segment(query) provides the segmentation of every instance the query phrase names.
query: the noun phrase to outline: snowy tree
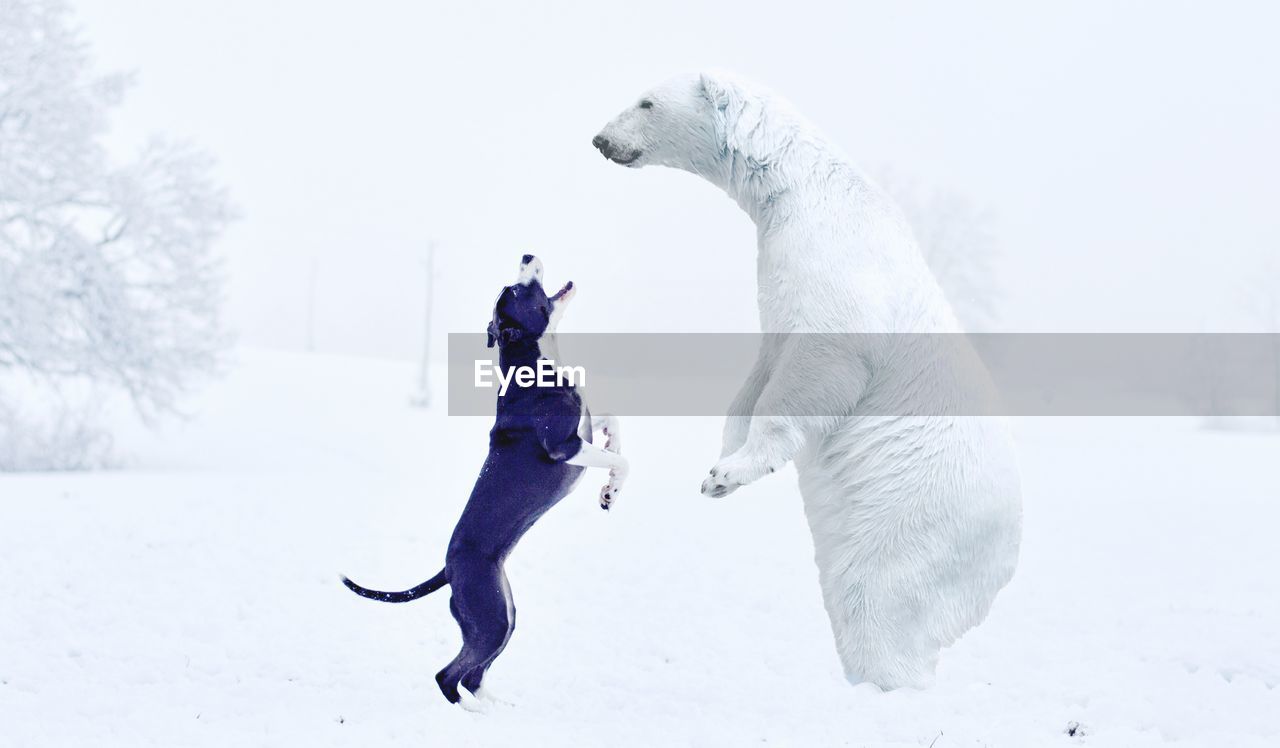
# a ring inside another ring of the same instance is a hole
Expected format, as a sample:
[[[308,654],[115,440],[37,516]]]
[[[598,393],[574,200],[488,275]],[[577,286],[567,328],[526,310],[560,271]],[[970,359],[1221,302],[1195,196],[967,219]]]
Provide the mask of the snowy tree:
[[[128,164],[113,164],[103,143],[109,111],[122,99],[126,76],[93,76],[85,44],[71,25],[66,5],[58,0],[0,0],[0,388],[0,402],[0,438],[12,442],[18,429],[12,420],[15,381],[38,383],[60,399],[86,382],[122,389],[145,416],[171,410],[195,377],[216,370],[226,339],[219,322],[222,276],[212,246],[231,216],[225,193],[209,179],[210,160],[190,147],[156,139]],[[63,430],[81,434],[83,423]],[[24,434],[35,425],[23,422]]]
[[[960,194],[926,186],[892,169],[882,168],[875,173],[877,180],[903,210],[926,260],[966,330],[975,331],[989,330],[996,320],[1000,295],[995,275],[998,247],[990,226],[991,216]]]

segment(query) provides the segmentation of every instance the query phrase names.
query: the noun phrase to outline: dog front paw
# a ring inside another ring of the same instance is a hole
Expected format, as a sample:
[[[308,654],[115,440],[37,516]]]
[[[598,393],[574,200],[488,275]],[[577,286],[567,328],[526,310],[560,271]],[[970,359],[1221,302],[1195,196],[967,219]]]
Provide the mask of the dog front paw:
[[[616,500],[620,491],[620,486],[615,485],[612,481],[601,488],[599,497],[600,505],[603,510],[608,511]]]
[[[618,461],[609,472],[609,481],[600,491],[600,505],[603,510],[609,510],[617,498],[629,473],[629,465],[627,460],[619,454],[614,458]]]

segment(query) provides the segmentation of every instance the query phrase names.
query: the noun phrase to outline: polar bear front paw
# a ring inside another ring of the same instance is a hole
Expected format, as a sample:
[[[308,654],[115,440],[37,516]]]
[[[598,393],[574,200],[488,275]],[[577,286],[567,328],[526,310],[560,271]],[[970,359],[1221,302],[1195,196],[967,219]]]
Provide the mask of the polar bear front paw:
[[[735,454],[723,459],[711,469],[709,477],[702,482],[701,494],[714,498],[720,498],[728,495],[740,487],[751,483],[765,475],[773,472],[777,469],[771,466],[763,459]]]
[[[727,496],[741,486],[741,484],[736,484],[730,485],[723,482],[713,474],[704,480],[701,487],[701,493],[705,496],[713,498],[721,498]]]

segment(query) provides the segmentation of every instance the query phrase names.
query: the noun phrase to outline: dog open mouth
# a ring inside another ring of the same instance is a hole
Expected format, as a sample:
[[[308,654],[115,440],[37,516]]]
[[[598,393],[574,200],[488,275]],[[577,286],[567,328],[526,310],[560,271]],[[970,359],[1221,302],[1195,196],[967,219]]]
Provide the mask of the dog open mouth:
[[[550,301],[554,302],[560,299],[573,288],[573,281],[568,281],[560,290],[550,297]]]

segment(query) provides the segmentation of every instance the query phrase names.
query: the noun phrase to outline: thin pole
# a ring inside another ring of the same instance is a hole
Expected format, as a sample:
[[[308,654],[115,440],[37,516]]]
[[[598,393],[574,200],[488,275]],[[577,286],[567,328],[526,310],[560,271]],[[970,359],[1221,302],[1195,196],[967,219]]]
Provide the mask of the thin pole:
[[[434,292],[434,257],[437,243],[433,240],[428,242],[425,260],[425,280],[426,296],[424,314],[423,344],[418,381],[418,390],[414,404],[424,408],[430,406],[430,348],[432,328],[432,312]]]
[[[305,350],[312,353],[315,349],[315,320],[316,292],[318,273],[318,257],[313,256],[310,263],[308,280],[307,295]]]

